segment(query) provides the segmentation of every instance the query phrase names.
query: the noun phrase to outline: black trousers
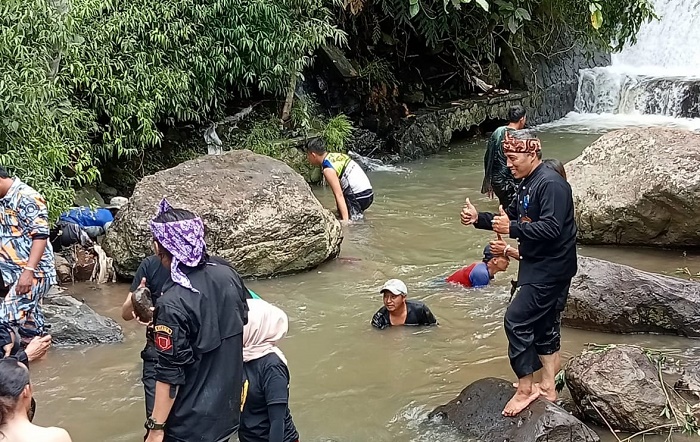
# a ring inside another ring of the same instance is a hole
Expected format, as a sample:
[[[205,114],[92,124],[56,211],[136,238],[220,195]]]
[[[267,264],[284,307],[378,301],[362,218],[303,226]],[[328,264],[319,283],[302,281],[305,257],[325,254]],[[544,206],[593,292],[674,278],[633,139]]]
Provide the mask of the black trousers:
[[[350,219],[353,220],[360,218],[365,210],[373,203],[373,192],[371,189],[355,194],[351,193],[348,188],[344,193],[344,197]]]
[[[153,345],[148,344],[141,353],[141,357],[143,361],[143,366],[142,381],[144,386],[146,413],[147,417],[151,416],[154,407],[156,382],[156,372],[155,368],[157,361],[157,351]]]
[[[560,315],[564,308],[570,287],[570,280],[553,283],[541,284],[523,284],[505,313],[504,326],[509,344],[508,351],[511,367],[519,379],[532,374],[543,367],[539,355],[550,355],[560,350],[561,343],[560,326]]]

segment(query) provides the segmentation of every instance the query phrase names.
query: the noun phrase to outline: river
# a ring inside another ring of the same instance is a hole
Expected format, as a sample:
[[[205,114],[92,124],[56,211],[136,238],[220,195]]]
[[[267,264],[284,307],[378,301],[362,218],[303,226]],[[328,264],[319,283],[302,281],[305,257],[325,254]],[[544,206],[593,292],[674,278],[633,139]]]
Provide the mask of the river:
[[[478,291],[445,286],[439,279],[451,271],[477,260],[490,234],[459,225],[458,213],[466,196],[480,209],[496,209],[497,203],[481,195],[483,141],[453,144],[448,151],[424,160],[404,165],[405,171],[370,173],[377,197],[364,223],[347,227],[341,258],[308,273],[276,279],[252,281],[248,285],[263,297],[285,309],[290,318],[290,333],[281,345],[289,361],[291,376],[291,410],[303,441],[453,441],[466,440],[425,422],[425,417],[431,409],[454,398],[468,383],[488,375],[513,379],[507,358],[502,320],[509,296],[509,282],[518,270],[514,263],[505,276],[500,273],[494,286]],[[124,344],[97,347],[52,350],[47,358],[31,366],[38,408],[36,421],[40,424],[65,426],[75,441],[142,441],[144,418],[139,354],[145,335],[140,325],[121,321],[126,337]],[[377,290],[387,278],[402,278],[409,286],[409,297],[426,301],[440,322],[440,327],[421,329],[403,328],[373,331],[368,322],[382,302]],[[700,272],[700,258],[673,251],[580,247],[580,253],[632,265],[645,270],[674,274],[681,266]],[[563,329],[563,354],[566,359],[580,351],[586,343],[633,343],[653,348],[679,349],[692,356],[696,341],[676,337],[611,335]],[[116,318],[129,286],[124,284],[95,286],[80,284],[67,288],[72,295],[83,298],[100,313]],[[550,132],[542,134],[545,156],[569,161],[595,139],[595,135]],[[333,198],[327,189],[316,189],[320,199],[331,208]],[[604,441],[616,440],[601,430]]]

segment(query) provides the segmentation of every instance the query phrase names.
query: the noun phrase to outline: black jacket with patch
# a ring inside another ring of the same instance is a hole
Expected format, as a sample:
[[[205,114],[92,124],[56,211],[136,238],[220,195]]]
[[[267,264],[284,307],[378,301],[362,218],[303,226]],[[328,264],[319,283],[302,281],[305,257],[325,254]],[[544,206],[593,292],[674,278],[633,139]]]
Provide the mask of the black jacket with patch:
[[[231,267],[210,261],[195,268],[181,267],[200,294],[169,281],[165,285],[154,314],[154,339],[158,354],[158,362],[156,366],[156,380],[170,385],[178,388],[176,399],[166,423],[166,440],[189,442],[215,442],[230,436],[239,428],[241,392],[243,375],[242,342],[243,327],[247,320],[246,288],[240,277]]]

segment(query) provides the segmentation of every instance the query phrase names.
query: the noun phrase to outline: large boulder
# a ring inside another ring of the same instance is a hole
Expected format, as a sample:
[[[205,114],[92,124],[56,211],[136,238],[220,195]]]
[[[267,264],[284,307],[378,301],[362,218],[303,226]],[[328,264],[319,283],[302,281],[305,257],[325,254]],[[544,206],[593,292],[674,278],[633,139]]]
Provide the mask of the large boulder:
[[[342,238],[342,229],[338,220],[320,204],[303,178],[281,161],[244,150],[228,152],[222,155],[207,155],[146,177],[137,185],[128,204],[120,210],[103,243],[106,253],[113,258],[117,273],[128,275],[135,271],[142,259],[152,253],[152,237],[148,224],[155,214],[160,199],[166,196],[172,207],[188,209],[200,215],[205,221],[208,251],[231,262],[242,276],[261,277],[303,271],[338,255]]]
[[[53,343],[57,345],[92,345],[121,342],[123,341],[123,335],[121,327],[113,320],[98,314],[86,304],[70,296],[60,295],[54,295],[45,297],[42,310],[50,327],[48,331],[51,335]]]
[[[477,381],[466,387],[457,398],[445,405],[438,407],[428,416],[432,419],[440,418],[442,422],[453,426],[468,436],[484,442],[599,442],[599,437],[583,423],[560,407],[544,399],[538,399],[516,417],[512,418],[503,417],[501,413],[506,404],[515,392],[511,382],[494,378],[486,378]]]
[[[700,214],[700,135],[689,131],[663,128],[637,128],[617,130],[604,135],[584,150],[580,156],[566,165],[567,175],[573,191],[580,242],[587,244],[612,244],[679,247],[700,246],[700,229],[697,221]]]
[[[612,346],[590,350],[570,360],[565,369],[566,384],[579,410],[585,417],[602,426],[610,425],[614,430],[634,433],[655,428],[660,432],[668,425],[675,425],[674,412],[679,416],[683,416],[678,398],[673,392],[672,387],[662,384],[659,369],[640,348],[631,346]]]
[[[668,334],[696,337],[700,336],[700,283],[643,271],[627,266],[589,257],[579,256],[577,275],[573,278],[568,301],[562,316],[562,323],[569,327],[597,331],[621,333],[638,333],[642,332]]]

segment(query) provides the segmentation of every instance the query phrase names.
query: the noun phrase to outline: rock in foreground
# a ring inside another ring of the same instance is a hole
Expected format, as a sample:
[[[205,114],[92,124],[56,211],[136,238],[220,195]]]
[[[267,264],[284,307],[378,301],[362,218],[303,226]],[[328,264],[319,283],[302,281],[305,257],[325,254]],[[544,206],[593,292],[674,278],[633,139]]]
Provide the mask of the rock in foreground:
[[[590,428],[560,407],[543,399],[538,399],[515,418],[506,418],[501,415],[502,410],[515,391],[511,382],[494,378],[486,378],[477,381],[465,388],[457,398],[445,405],[438,407],[430,414],[430,418],[439,417],[445,423],[453,426],[468,436],[484,442],[598,442],[599,438]]]
[[[586,244],[610,244],[681,247],[700,246],[700,231],[697,220],[700,215],[700,135],[689,131],[663,128],[637,128],[617,130],[604,135],[584,150],[580,156],[566,165],[568,179],[572,186],[580,241]]]
[[[322,207],[303,178],[283,162],[245,150],[201,157],[144,178],[137,186],[128,204],[120,210],[105,239],[104,248],[108,255],[113,258],[116,269],[121,275],[129,275],[136,270],[141,260],[152,253],[152,238],[148,226],[156,211],[161,198],[166,197],[173,207],[188,209],[200,215],[205,221],[208,251],[231,262],[241,275],[259,277],[303,271],[314,267],[339,254],[342,237],[341,225],[330,212]]]
[[[52,336],[53,343],[57,345],[92,345],[121,342],[123,341],[123,335],[121,327],[112,319],[100,315],[87,305],[70,296],[54,295],[44,298],[43,311],[47,322],[50,326],[49,332]]]
[[[572,359],[566,367],[566,383],[577,406],[584,416],[602,426],[606,426],[605,420],[615,430],[634,433],[674,423],[663,415],[669,399],[675,409],[679,410],[679,404],[670,386],[661,384],[659,371],[640,348],[629,346],[611,346],[607,348],[591,351],[587,351]],[[673,413],[669,408],[669,414],[673,417]]]
[[[646,332],[696,337],[700,336],[700,283],[638,270],[631,267],[593,258],[579,256],[577,275],[573,278],[568,301],[562,316],[563,324],[569,327],[596,331],[620,333],[635,333]]]

